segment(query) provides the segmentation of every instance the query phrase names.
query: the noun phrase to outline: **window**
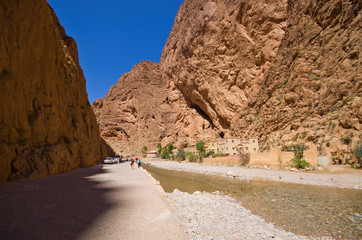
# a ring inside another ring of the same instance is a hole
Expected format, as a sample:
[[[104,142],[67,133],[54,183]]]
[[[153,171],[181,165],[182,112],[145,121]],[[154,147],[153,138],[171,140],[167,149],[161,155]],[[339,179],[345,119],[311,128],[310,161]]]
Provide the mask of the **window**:
[[[246,150],[248,150],[248,147],[246,147]]]
[[[253,140],[253,143],[255,143],[255,140]]]
[[[254,148],[254,151],[256,151],[256,148]]]
[[[233,150],[236,148],[232,147],[232,151]]]
[[[234,143],[234,140],[232,140],[232,143]]]

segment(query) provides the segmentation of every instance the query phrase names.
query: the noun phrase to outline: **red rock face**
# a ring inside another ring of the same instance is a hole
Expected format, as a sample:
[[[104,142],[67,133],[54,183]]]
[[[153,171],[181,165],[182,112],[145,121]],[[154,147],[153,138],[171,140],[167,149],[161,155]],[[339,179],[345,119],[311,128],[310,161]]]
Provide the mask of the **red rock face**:
[[[228,132],[231,123],[236,111],[247,106],[248,101],[258,94],[266,73],[274,59],[285,32],[287,23],[288,7],[287,1],[266,1],[248,2],[240,0],[227,1],[187,0],[181,7],[176,17],[174,25],[161,57],[161,69],[163,73],[163,78],[173,83],[191,104],[201,109],[211,120],[214,126],[223,131]]]
[[[249,101],[249,107],[240,110],[235,116],[232,128],[233,132],[241,132],[246,135],[255,134],[261,137],[265,150],[271,146],[286,145],[305,142],[316,145],[320,149],[322,154],[330,146],[331,153],[336,162],[354,162],[353,156],[349,153],[360,139],[362,117],[361,90],[361,61],[359,57],[359,50],[361,46],[361,34],[360,27],[361,5],[356,1],[332,1],[292,1],[289,6],[288,26],[273,63],[265,77],[263,87],[256,97]],[[352,141],[349,145],[340,140],[346,137],[350,137]]]
[[[56,16],[45,0],[37,0],[33,1],[0,1],[0,8],[0,71],[0,101],[1,105],[0,118],[0,184],[9,180],[26,179],[31,179],[53,175],[74,169],[80,166],[88,166],[99,162],[107,153],[106,146],[99,136],[97,123],[87,98],[84,75],[78,61],[77,47],[75,41],[66,35]]]
[[[181,142],[187,142],[188,138],[195,139],[200,135],[203,130],[202,126],[209,126],[205,120],[197,114],[195,110],[191,109],[185,104],[178,102],[175,105],[172,93],[167,88],[167,83],[162,80],[158,62],[154,63],[147,61],[134,66],[131,72],[122,75],[116,84],[111,87],[105,98],[96,100],[93,104],[93,108],[99,123],[99,127],[101,132],[101,136],[118,152],[125,155],[130,155],[139,153],[142,147],[147,145],[148,149],[153,149],[160,141],[164,144],[176,141],[176,137]],[[186,114],[180,114],[185,111]]]
[[[161,78],[162,86],[156,98],[163,96],[158,102],[165,101],[163,105],[171,108],[174,113],[167,117],[169,125],[154,139],[166,139],[182,143],[181,137],[189,137],[189,142],[207,138],[215,138],[217,134],[228,134],[245,137],[258,136],[264,150],[274,146],[280,146],[303,142],[318,146],[321,150],[327,147],[331,150],[334,158],[344,161],[351,151],[353,144],[357,143],[361,129],[361,61],[358,56],[361,45],[360,17],[362,10],[358,1],[338,0],[321,1],[305,0],[262,0],[258,1],[230,0],[217,1],[207,0],[185,0],[177,14],[173,28],[164,48],[156,78]],[[119,116],[119,126],[126,126],[122,119],[128,121],[133,118],[112,112],[109,116]],[[105,134],[113,134],[112,131],[104,132],[103,120],[108,113],[103,112],[103,117],[98,118],[103,136],[109,139]],[[352,145],[343,144],[340,139],[346,136],[352,137]],[[146,124],[140,124],[140,129],[151,133],[155,130],[145,128]],[[112,88],[105,100],[115,99]],[[123,109],[126,102],[120,102],[114,109]],[[149,105],[142,115],[147,116],[147,109],[155,110]],[[127,92],[122,98],[129,102]],[[162,123],[166,119],[157,118],[157,122]],[[123,130],[127,132],[130,128],[128,124]],[[128,89],[130,84],[126,84],[123,88]],[[148,99],[153,97],[147,93]]]

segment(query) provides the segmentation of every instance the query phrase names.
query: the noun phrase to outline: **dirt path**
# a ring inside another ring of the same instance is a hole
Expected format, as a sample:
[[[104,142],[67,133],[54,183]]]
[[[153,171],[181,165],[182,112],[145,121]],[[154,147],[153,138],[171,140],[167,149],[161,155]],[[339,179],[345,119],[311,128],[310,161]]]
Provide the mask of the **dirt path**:
[[[81,240],[90,239],[189,239],[180,224],[168,207],[164,192],[147,173],[140,169],[131,170],[128,163],[105,166],[102,169],[98,166],[90,168],[76,170],[69,173],[43,179],[28,182],[12,183],[0,185],[0,235],[2,239],[77,239]]]

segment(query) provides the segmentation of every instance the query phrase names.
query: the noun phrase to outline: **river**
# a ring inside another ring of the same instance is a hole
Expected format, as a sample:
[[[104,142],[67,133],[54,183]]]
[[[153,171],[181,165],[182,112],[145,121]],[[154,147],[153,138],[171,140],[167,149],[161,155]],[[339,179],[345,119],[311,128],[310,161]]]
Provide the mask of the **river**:
[[[185,172],[161,169],[146,164],[145,168],[151,173],[153,177],[160,181],[161,185],[166,192],[171,192],[175,189],[185,192],[192,193],[196,191],[201,191],[212,192],[219,191],[231,196],[240,201],[243,206],[248,209],[254,214],[259,216],[281,228],[299,235],[318,237],[327,236],[339,239],[362,239],[362,190],[346,189],[288,183],[268,181],[251,181],[239,180],[216,176]]]

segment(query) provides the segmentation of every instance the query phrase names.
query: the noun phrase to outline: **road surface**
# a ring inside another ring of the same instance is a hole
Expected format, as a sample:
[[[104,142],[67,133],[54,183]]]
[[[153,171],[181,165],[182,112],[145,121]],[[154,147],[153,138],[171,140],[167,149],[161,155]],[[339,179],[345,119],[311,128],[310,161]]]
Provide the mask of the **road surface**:
[[[89,168],[78,169],[74,171],[52,177],[25,182],[9,183],[0,185],[0,239],[34,239],[41,240],[45,239],[60,240],[66,239],[89,240],[142,239],[188,239],[186,234],[168,206],[165,194],[162,189],[144,170],[136,168],[131,170],[128,162],[114,165],[96,166]]]

